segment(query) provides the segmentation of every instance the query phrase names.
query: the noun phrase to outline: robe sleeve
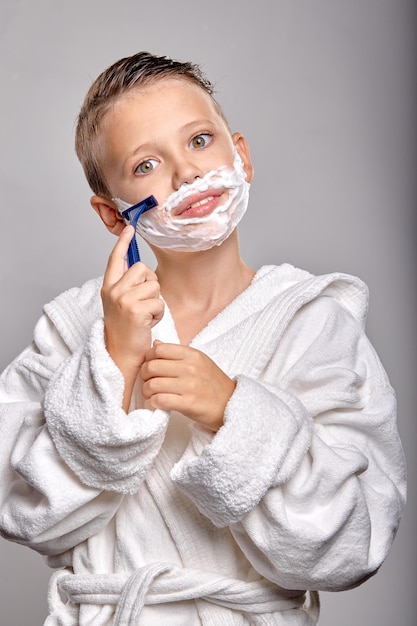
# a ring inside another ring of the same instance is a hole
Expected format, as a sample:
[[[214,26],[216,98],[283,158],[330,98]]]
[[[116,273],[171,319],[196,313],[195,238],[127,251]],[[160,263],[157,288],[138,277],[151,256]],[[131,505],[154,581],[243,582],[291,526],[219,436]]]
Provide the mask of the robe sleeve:
[[[135,410],[127,415],[120,407],[123,393],[123,378],[105,349],[102,319],[95,321],[85,344],[73,353],[67,347],[51,320],[44,314],[36,326],[33,343],[3,372],[0,381],[0,531],[4,537],[29,546],[44,554],[60,554],[98,532],[115,514],[124,494],[136,491],[162,442],[167,422],[167,415],[162,412],[149,416],[149,411]]]
[[[398,526],[405,499],[405,470],[403,453],[397,430],[395,396],[380,362],[361,325],[331,297],[321,297],[304,306],[294,317],[259,381],[244,375],[237,376],[237,387],[226,408],[224,425],[209,442],[196,432],[192,445],[172,471],[172,479],[218,527],[229,526],[232,534],[246,556],[260,574],[286,588],[344,589],[358,584],[376,571],[386,556]]]

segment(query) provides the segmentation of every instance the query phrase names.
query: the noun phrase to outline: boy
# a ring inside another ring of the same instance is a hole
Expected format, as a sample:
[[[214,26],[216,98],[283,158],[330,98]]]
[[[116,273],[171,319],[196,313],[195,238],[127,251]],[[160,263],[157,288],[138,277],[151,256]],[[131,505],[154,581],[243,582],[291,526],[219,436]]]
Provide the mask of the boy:
[[[395,398],[385,373],[363,330],[367,306],[367,288],[355,277],[337,274],[316,277],[286,264],[253,271],[240,259],[237,225],[246,210],[253,169],[245,137],[230,130],[209,84],[197,67],[143,52],[115,63],[95,80],[81,109],[76,132],[76,150],[93,191],[92,206],[117,240],[103,278],[64,293],[46,306],[31,345],[2,374],[1,528],[4,536],[44,553],[57,571],[50,580],[48,625],[196,625],[273,624],[305,626],[318,623],[318,591],[349,589],[373,575],[384,560],[399,524],[405,498],[405,468],[395,420]],[[135,229],[125,224],[121,211],[153,194],[159,205],[140,216],[136,230],[150,245],[158,262],[155,272],[140,262],[127,269],[125,257]]]

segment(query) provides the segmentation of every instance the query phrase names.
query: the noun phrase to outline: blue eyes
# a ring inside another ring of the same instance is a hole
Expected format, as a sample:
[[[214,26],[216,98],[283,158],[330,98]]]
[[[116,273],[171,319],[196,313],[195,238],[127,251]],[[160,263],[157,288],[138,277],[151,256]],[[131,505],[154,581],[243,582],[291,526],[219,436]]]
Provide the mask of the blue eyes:
[[[213,138],[213,135],[209,133],[199,133],[192,138],[188,145],[190,149],[194,150],[198,150],[203,148],[210,144]],[[146,175],[151,173],[157,168],[161,161],[152,158],[148,158],[140,163],[135,169],[135,174],[140,175]]]

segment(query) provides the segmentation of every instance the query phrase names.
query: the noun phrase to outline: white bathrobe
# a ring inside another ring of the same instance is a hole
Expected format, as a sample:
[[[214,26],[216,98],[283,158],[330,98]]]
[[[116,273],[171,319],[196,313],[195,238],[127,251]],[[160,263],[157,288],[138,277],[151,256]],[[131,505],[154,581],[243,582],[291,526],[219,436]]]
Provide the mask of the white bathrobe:
[[[50,580],[48,626],[136,626],[214,626],[259,625],[310,626],[318,622],[318,590],[340,590],[355,586],[376,572],[386,555],[398,527],[405,500],[405,465],[396,425],[395,396],[377,356],[363,331],[367,307],[367,287],[355,277],[337,274],[316,277],[286,264],[260,268],[250,286],[196,336],[190,345],[208,354],[238,384],[225,410],[223,427],[214,436],[179,414],[139,409],[134,396],[129,414],[122,411],[123,377],[105,349],[99,279],[64,293],[47,305],[35,331],[33,343],[4,371],[1,380],[0,533],[47,556],[50,566],[58,568]],[[178,336],[167,306],[162,320],[154,329],[154,338],[178,344]]]

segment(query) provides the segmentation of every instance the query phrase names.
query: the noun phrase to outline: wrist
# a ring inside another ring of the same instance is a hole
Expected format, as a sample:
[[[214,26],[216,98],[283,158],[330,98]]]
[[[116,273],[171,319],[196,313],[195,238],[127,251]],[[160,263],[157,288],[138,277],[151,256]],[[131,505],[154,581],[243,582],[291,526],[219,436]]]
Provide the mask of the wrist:
[[[216,432],[223,426],[224,422],[224,417],[227,405],[236,388],[236,381],[228,378],[227,383],[225,386],[224,391],[223,401],[217,414],[213,421],[208,428],[211,432]]]
[[[124,388],[122,408],[127,413],[129,409],[132,393],[136,383],[141,365],[142,365],[145,359],[145,351],[141,357],[133,359],[129,359],[124,355],[122,356],[115,354],[108,350],[109,355],[123,376],[124,382]]]

